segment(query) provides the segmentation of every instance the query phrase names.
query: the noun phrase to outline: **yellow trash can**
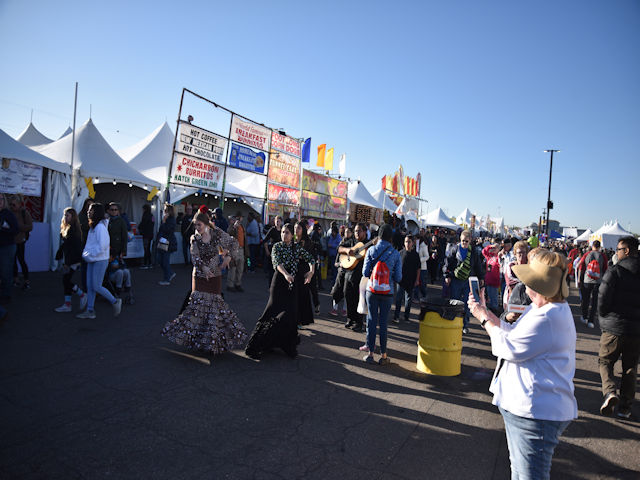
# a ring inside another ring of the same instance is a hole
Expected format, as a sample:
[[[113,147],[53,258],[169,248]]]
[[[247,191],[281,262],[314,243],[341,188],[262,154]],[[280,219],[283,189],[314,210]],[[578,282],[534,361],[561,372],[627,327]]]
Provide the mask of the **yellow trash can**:
[[[423,307],[423,318],[420,323],[417,359],[417,369],[424,373],[442,376],[455,376],[460,374],[461,367],[462,334],[464,305],[450,304],[447,300],[447,305],[429,306]],[[440,315],[444,312],[455,315],[453,319],[449,320]]]

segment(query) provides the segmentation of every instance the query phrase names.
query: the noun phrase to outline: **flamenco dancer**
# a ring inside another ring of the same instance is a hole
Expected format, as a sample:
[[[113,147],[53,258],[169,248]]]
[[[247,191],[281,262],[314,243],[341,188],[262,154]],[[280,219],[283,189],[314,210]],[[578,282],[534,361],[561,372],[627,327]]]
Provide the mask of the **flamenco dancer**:
[[[190,250],[194,266],[192,277],[192,290],[187,305],[178,317],[166,323],[161,333],[171,341],[186,348],[205,352],[211,354],[218,354],[243,347],[247,337],[246,329],[221,295],[222,282],[221,271],[227,267],[238,246],[237,241],[212,223],[206,213],[199,211],[194,218],[195,234],[191,236]],[[224,260],[220,261],[220,251],[225,252]]]
[[[274,245],[271,254],[273,265],[275,269],[270,288],[270,296],[264,312],[258,320],[245,349],[247,356],[256,359],[260,358],[261,354],[274,348],[281,348],[290,358],[295,358],[297,354],[297,345],[299,341],[297,330],[299,296],[298,291],[301,285],[295,281],[301,259],[308,263],[309,270],[304,276],[302,283],[307,284],[311,281],[314,271],[314,260],[311,254],[293,241],[293,227],[288,224],[282,227],[281,234],[282,241]]]

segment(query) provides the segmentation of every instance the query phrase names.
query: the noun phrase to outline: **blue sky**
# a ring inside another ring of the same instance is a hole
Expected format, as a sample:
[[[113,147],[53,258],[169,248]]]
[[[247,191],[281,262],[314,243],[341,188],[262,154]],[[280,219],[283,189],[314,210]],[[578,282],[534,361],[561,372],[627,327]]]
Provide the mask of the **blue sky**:
[[[508,224],[524,225],[537,220],[546,204],[549,167],[548,147],[563,150],[554,157],[552,196],[555,206],[551,216],[565,225],[599,228],[604,221],[618,219],[624,227],[640,232],[640,190],[640,4],[636,1],[566,1],[280,2],[60,2],[0,0],[0,60],[5,74],[0,75],[0,128],[16,137],[28,123],[33,108],[35,126],[47,136],[58,137],[72,121],[74,84],[79,81],[78,125],[87,120],[91,104],[93,121],[116,150],[137,142],[166,120],[174,130],[181,90],[184,86],[244,115],[298,137],[313,137],[312,152],[320,142],[347,154],[347,176],[362,179],[371,192],[379,188],[380,178],[402,164],[407,175],[423,174],[422,196],[429,200],[428,208],[441,207],[451,216],[468,207],[481,215],[503,216]],[[227,134],[224,117],[193,101],[186,106],[198,125]]]

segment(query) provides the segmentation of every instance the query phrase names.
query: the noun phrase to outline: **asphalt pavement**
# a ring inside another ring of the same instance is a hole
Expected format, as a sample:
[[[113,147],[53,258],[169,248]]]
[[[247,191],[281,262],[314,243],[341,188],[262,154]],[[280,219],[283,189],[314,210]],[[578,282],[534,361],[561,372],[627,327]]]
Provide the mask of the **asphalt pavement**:
[[[98,299],[96,320],[81,320],[52,310],[63,302],[61,275],[54,272],[32,274],[32,288],[24,293],[16,289],[8,317],[0,327],[0,479],[135,479],[402,479],[431,478],[510,479],[510,470],[503,422],[487,391],[495,363],[487,335],[475,322],[463,340],[462,373],[455,377],[430,376],[417,371],[418,308],[414,308],[410,322],[390,326],[388,347],[392,363],[386,366],[366,365],[358,349],[365,336],[343,328],[344,319],[329,316],[330,296],[321,291],[321,313],[314,324],[301,331],[302,341],[295,361],[278,352],[266,354],[260,362],[247,358],[242,351],[217,356],[191,355],[159,335],[164,323],[175,316],[190,286],[190,268],[176,265],[177,276],[170,287],[159,287],[160,269],[133,272],[135,305],[125,305],[120,317],[114,318],[109,304]],[[631,421],[599,416],[601,397],[597,360],[599,332],[577,323],[578,337],[575,385],[580,415],[565,432],[553,458],[552,479],[640,479],[640,407],[635,404]],[[264,307],[268,296],[266,278],[262,272],[245,275],[244,293],[225,293],[225,297],[250,332]],[[575,296],[569,300],[577,314]]]

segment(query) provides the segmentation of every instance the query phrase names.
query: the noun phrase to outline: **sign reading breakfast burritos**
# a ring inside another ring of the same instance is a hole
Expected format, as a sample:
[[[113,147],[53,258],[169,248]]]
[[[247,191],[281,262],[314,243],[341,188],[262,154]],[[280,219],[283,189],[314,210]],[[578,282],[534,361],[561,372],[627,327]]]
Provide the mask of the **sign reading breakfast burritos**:
[[[242,119],[233,114],[232,118],[231,131],[231,135],[230,139],[251,147],[268,152],[270,147],[271,131],[270,129]]]
[[[231,149],[229,159],[229,166],[262,174],[265,174],[265,167],[266,153],[254,150],[250,148],[231,142]]]

